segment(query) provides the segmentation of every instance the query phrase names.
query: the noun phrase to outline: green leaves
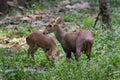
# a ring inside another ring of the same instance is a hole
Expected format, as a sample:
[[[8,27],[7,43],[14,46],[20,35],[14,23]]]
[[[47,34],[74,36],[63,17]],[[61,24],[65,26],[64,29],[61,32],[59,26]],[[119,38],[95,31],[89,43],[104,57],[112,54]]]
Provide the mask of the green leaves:
[[[67,22],[71,22],[75,20],[76,20],[77,16],[76,14],[68,14],[64,16],[64,20]]]
[[[16,53],[15,56],[6,56],[6,48],[1,48],[4,41],[8,36],[11,37],[14,35],[18,36],[15,38],[21,37],[25,37],[31,32],[35,30],[31,27],[30,23],[23,23],[22,21],[18,20],[17,19],[18,30],[6,30],[5,26],[9,25],[10,23],[11,22],[7,22],[4,24],[0,25],[0,79],[7,80],[24,80],[28,79],[43,80],[119,80],[120,78],[120,13],[120,9],[118,8],[114,8],[110,8],[114,10],[111,13],[111,25],[113,30],[109,30],[103,31],[102,29],[102,25],[100,21],[97,24],[95,29],[92,28],[93,24],[94,24],[93,19],[95,19],[96,14],[95,9],[97,12],[96,8],[91,9],[91,11],[86,9],[87,10],[81,10],[77,13],[66,11],[64,11],[63,15],[65,22],[73,23],[80,26],[80,30],[84,29],[88,29],[89,30],[93,33],[94,37],[94,42],[92,50],[91,59],[88,63],[86,60],[86,55],[82,54],[79,60],[80,60],[80,65],[76,67],[76,62],[74,58],[74,54],[73,56],[72,54],[73,60],[71,60],[71,63],[67,63],[65,57],[66,59],[65,53],[59,42],[56,39],[54,34],[49,35],[52,36],[56,42],[57,46],[57,48],[60,52],[60,56],[56,61],[55,66],[52,66],[50,62],[46,59],[45,53],[40,49],[35,53],[35,61],[32,60],[32,58],[27,59],[27,48],[26,46]],[[38,11],[48,7],[52,9],[54,9],[49,6],[53,6],[54,2],[55,1],[56,2],[60,0],[49,1],[49,0],[44,1],[42,0],[43,1],[43,5],[39,5],[38,3],[32,5],[32,8],[28,9],[25,13],[27,13],[34,14],[36,10]],[[90,3],[94,3],[98,8],[98,3],[95,2],[91,0],[92,2]],[[73,0],[71,2],[75,3],[79,0]],[[7,46],[9,45],[7,44],[3,44]],[[50,12],[52,14],[56,14],[51,12]],[[55,17],[57,16],[53,15],[51,15]],[[39,28],[35,29],[38,30]],[[5,35],[5,38],[1,38],[4,37]],[[21,41],[16,40],[19,42]],[[91,1],[90,0],[86,0],[89,1]]]

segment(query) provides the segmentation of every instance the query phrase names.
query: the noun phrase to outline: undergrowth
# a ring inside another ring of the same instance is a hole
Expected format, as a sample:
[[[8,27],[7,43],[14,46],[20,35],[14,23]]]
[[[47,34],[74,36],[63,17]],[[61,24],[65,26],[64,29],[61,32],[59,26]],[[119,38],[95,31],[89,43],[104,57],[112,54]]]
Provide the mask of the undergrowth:
[[[71,14],[66,14],[63,16],[65,21],[69,22],[73,22],[82,27],[79,29],[88,29],[93,33],[94,37],[94,44],[92,50],[91,60],[88,62],[86,61],[86,57],[83,53],[82,56],[80,58],[80,64],[81,65],[77,66],[75,60],[72,60],[71,63],[67,63],[65,59],[65,54],[60,44],[56,39],[54,35],[55,34],[50,34],[51,37],[52,35],[57,44],[57,49],[61,52],[59,53],[63,55],[56,60],[55,66],[52,66],[50,62],[46,60],[46,58],[44,53],[40,48],[35,54],[35,61],[34,61],[30,58],[31,59],[27,59],[27,48],[17,52],[17,54],[13,56],[8,56],[5,54],[6,50],[7,49],[1,48],[0,49],[0,79],[3,80],[23,80],[27,79],[40,80],[119,80],[120,78],[120,40],[119,42],[120,34],[120,16],[119,12],[120,12],[118,9],[114,9],[114,12],[111,13],[111,22],[112,30],[109,30],[103,31],[101,26],[101,22],[98,22],[96,28],[94,29],[93,30],[92,26],[94,22],[91,18],[89,18],[87,14],[82,16],[79,16],[83,14],[82,13],[79,15],[74,14],[70,13]],[[1,30],[0,34],[3,36],[10,36],[15,34],[19,36],[19,37],[23,36],[27,36],[31,31],[32,29],[29,24],[24,24],[19,24],[20,28],[21,29],[16,31],[14,30],[7,32],[3,26],[0,30]],[[36,10],[36,7],[39,8],[38,6],[33,5]],[[74,58],[73,54],[72,57]]]

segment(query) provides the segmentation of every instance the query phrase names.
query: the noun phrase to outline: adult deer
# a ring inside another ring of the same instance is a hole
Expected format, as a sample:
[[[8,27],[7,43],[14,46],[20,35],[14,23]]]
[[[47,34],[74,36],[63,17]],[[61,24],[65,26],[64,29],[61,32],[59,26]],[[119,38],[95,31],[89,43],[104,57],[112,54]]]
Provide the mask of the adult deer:
[[[88,60],[90,60],[91,51],[94,39],[93,40],[93,36],[91,32],[86,30],[81,30],[77,32],[64,32],[61,27],[61,24],[63,20],[61,17],[57,17],[56,19],[53,19],[49,21],[46,25],[46,27],[44,31],[44,34],[48,34],[54,32],[55,35],[57,39],[61,44],[66,54],[66,60],[69,61],[70,61],[71,56],[71,52],[73,52],[77,63],[79,62],[79,58],[82,52],[86,54]]]

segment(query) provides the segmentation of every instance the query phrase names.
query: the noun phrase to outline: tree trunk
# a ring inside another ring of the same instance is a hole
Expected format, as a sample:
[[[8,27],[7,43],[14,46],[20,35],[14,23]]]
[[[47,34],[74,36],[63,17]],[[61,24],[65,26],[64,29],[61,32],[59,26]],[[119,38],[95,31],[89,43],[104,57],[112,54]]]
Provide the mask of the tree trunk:
[[[0,0],[0,12],[5,13],[6,13],[7,8],[8,10],[8,5],[6,4],[7,0]]]
[[[102,28],[103,26],[103,30],[104,29],[110,28],[110,17],[109,4],[108,0],[99,0],[99,6],[102,19],[103,24]]]

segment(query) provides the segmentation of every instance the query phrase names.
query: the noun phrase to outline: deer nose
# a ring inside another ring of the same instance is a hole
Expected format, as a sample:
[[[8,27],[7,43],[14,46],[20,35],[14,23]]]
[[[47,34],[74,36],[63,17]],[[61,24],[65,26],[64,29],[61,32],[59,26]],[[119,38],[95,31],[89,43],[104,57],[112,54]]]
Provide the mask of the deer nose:
[[[45,31],[42,33],[45,34]]]
[[[45,31],[44,30],[43,34],[47,34],[49,32]]]

